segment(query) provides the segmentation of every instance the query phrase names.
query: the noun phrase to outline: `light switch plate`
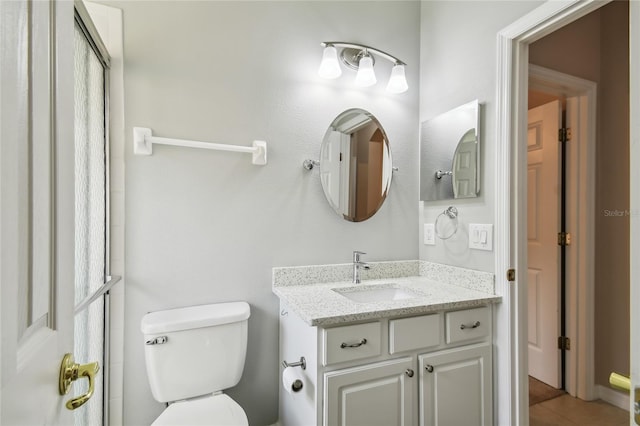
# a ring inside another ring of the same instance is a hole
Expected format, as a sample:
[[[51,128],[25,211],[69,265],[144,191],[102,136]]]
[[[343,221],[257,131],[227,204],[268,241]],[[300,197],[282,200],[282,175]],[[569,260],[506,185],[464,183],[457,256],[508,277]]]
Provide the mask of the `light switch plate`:
[[[435,228],[434,224],[430,223],[428,224],[424,224],[424,244],[427,245],[435,245]]]
[[[492,251],[493,247],[493,224],[469,224],[469,248],[481,250]]]

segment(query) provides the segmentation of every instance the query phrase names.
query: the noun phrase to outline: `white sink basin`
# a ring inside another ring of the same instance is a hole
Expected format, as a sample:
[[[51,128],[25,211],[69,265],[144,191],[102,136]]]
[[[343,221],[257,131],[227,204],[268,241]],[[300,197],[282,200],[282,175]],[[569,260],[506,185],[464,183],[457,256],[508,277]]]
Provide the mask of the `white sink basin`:
[[[418,295],[410,290],[394,284],[384,284],[382,285],[366,285],[340,288],[334,288],[332,290],[349,299],[355,302],[364,303],[387,301],[395,301],[409,299],[418,297]]]

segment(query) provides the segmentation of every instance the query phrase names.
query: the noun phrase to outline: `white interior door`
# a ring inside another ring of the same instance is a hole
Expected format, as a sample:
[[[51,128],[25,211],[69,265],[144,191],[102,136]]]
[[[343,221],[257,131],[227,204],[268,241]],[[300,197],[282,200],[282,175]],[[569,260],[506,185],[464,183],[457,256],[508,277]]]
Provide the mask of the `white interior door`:
[[[475,197],[477,194],[477,150],[476,128],[467,131],[462,137],[458,143],[453,157],[452,168],[452,175],[454,198],[464,198]]]
[[[322,167],[321,168],[320,176],[325,193],[330,202],[334,208],[340,209],[340,183],[341,177],[340,172],[341,158],[340,160],[341,137],[341,133],[336,131],[332,131],[328,136],[328,142],[322,146],[320,162]]]
[[[72,424],[71,412],[64,407],[65,397],[60,396],[58,388],[60,365],[64,354],[73,351],[74,249],[73,37],[74,5],[68,1],[30,1],[4,2],[0,4],[0,64],[2,85],[0,107],[1,126],[0,149],[0,200],[2,207],[0,215],[0,250],[2,345],[1,349],[2,373],[0,403],[0,424],[13,425],[30,424]]]
[[[560,230],[560,173],[558,131],[561,126],[561,106],[558,100],[530,110],[528,114],[528,208],[528,268],[527,272],[528,290],[528,344],[529,374],[534,377],[556,388],[561,386],[560,352],[557,346],[560,326],[559,309],[560,286],[559,255],[559,247],[557,243],[557,235]]]

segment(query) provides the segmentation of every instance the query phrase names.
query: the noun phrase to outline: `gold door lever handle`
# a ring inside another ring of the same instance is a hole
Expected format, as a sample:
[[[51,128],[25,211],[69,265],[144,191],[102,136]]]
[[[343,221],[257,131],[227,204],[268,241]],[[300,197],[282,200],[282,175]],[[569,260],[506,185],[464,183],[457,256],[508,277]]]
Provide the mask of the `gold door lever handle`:
[[[94,393],[95,385],[95,377],[99,370],[99,364],[96,362],[81,365],[75,362],[72,354],[68,353],[63,358],[60,369],[59,382],[59,391],[60,395],[64,395],[69,392],[72,382],[80,378],[86,377],[89,382],[89,389],[85,394],[67,401],[66,406],[70,411],[80,407],[88,401]]]

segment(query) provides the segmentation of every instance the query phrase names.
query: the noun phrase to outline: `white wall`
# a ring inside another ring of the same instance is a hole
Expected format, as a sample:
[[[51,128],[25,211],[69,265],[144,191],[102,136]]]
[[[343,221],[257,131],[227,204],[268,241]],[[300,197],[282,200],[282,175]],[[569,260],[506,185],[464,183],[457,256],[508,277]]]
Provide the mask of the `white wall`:
[[[493,272],[494,268],[494,252],[473,250],[468,249],[468,223],[493,223],[495,210],[494,172],[496,109],[496,36],[499,31],[544,2],[541,1],[423,1],[421,14],[420,123],[426,120],[477,98],[483,106],[481,121],[481,195],[474,199],[439,201],[420,203],[420,223],[434,223],[438,215],[449,205],[455,205],[459,212],[459,229],[455,236],[445,241],[436,239],[436,246],[424,246],[420,236],[419,245],[420,259],[435,262]]]
[[[181,306],[244,299],[252,305],[246,366],[241,383],[228,393],[244,407],[253,426],[277,421],[278,367],[278,300],[271,292],[271,267],[278,266],[349,262],[354,248],[368,252],[367,261],[417,259],[417,210],[419,2],[358,2],[107,2],[124,10],[125,129],[127,134],[126,165],[126,266],[124,417],[125,424],[149,424],[164,408],[153,400],[147,382],[139,323],[145,312]],[[308,173],[300,166],[305,158],[318,159],[321,139],[328,124],[344,109],[361,106],[376,115],[389,135],[396,172],[388,200],[376,216],[363,223],[344,222],[326,203],[316,170]],[[319,42],[330,40],[354,41],[378,47],[406,61],[410,91],[390,97],[383,92],[390,66],[379,60],[378,86],[356,91],[349,82],[355,75],[347,70],[339,81],[323,81],[316,74],[322,51]],[[135,126],[151,127],[156,135],[246,145],[254,139],[267,139],[269,162],[265,167],[253,166],[248,155],[158,146],[151,157],[132,156],[131,129]]]

